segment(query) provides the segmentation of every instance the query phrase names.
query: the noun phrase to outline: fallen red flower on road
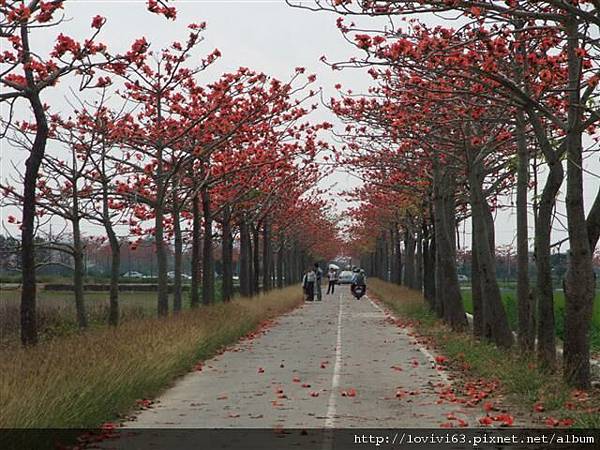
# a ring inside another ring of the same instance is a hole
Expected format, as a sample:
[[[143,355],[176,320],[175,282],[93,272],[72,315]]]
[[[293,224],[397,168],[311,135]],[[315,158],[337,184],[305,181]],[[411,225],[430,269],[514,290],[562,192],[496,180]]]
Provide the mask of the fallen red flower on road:
[[[112,422],[104,422],[100,427],[102,430],[107,431],[115,430],[118,426],[119,425]]]
[[[493,421],[492,417],[486,416],[485,417],[479,418],[479,423],[484,426],[487,426],[492,425]]]
[[[570,418],[565,418],[560,420],[560,426],[569,427],[571,427],[574,423],[575,422],[574,419]]]
[[[512,426],[514,423],[514,417],[508,414],[502,414],[493,417],[493,420],[497,422],[501,422],[501,426]]]
[[[152,406],[152,400],[146,399],[138,399],[140,400],[136,400],[136,402],[139,407],[144,409],[149,408]]]
[[[494,404],[492,402],[486,401],[483,406],[485,411],[487,412],[491,411],[495,409]]]
[[[458,426],[462,427],[466,427],[468,426],[468,422],[462,419],[458,418],[457,420],[458,424]]]
[[[559,425],[559,421],[556,419],[552,417],[548,417],[545,421],[545,424],[550,427],[555,427]]]
[[[445,364],[448,360],[448,358],[442,355],[439,355],[435,357],[435,360],[437,364]]]
[[[357,394],[356,390],[354,388],[350,388],[347,393],[349,397],[355,397]]]

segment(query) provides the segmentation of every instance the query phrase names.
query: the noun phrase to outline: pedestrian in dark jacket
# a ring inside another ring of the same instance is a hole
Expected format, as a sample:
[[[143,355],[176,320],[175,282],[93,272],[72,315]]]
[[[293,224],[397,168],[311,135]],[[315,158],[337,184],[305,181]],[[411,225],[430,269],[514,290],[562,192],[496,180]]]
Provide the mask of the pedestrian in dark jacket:
[[[314,263],[315,283],[315,293],[317,298],[315,299],[318,301],[322,301],[322,296],[321,283],[323,276],[323,272],[318,263]]]

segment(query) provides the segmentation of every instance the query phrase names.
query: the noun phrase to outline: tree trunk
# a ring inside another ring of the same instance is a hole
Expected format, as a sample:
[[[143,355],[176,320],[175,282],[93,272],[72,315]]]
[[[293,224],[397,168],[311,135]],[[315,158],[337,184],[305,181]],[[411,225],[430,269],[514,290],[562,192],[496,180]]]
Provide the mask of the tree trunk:
[[[588,232],[588,236],[590,241],[590,250],[593,256],[598,243],[600,236],[600,187],[588,215],[586,222]]]
[[[244,218],[242,219],[239,224],[240,229],[240,294],[245,297],[251,296],[251,289],[250,285],[251,283],[250,266],[250,251],[249,253],[250,239],[248,229],[248,225]]]
[[[269,221],[266,217],[263,222],[263,228],[262,226],[263,234],[263,289],[264,292],[271,290],[271,263],[272,257],[271,246],[270,239],[271,241]]]
[[[534,348],[535,341],[534,314],[535,305],[531,304],[534,297],[530,296],[529,279],[528,211],[527,198],[529,179],[528,169],[529,165],[529,155],[526,134],[524,112],[517,112],[517,129],[518,158],[516,203],[517,215],[517,290],[518,314],[518,328],[519,344],[521,352],[531,352]]]
[[[567,46],[569,85],[567,122],[568,128],[566,137],[567,153],[567,181],[566,204],[569,244],[570,244],[568,266],[564,285],[566,302],[565,319],[565,333],[563,354],[564,360],[563,370],[565,379],[572,385],[582,388],[588,388],[591,384],[590,361],[590,330],[595,292],[595,283],[589,237],[587,230],[584,206],[583,185],[582,111],[581,96],[581,59],[577,54],[579,47],[578,23],[574,17],[570,17],[565,23],[565,29],[567,36]]]
[[[536,290],[538,314],[537,321],[537,357],[540,364],[543,368],[554,370],[556,366],[555,322],[552,271],[550,259],[551,253],[551,237],[553,217],[553,210],[555,206],[556,198],[563,182],[564,172],[561,159],[566,147],[564,143],[556,151],[549,140],[543,123],[533,110],[527,110],[528,116],[539,145],[545,157],[549,172],[535,213],[535,238]],[[534,175],[537,181],[536,169],[534,169]]]
[[[484,334],[484,324],[485,320],[484,305],[482,294],[482,288],[479,263],[478,260],[478,240],[473,238],[477,232],[475,222],[472,217],[471,223],[472,231],[471,281],[472,302],[473,312],[473,335],[477,338],[483,338]]]
[[[493,220],[489,206],[486,200],[482,189],[483,177],[481,163],[470,163],[469,174],[469,186],[471,197],[473,228],[473,239],[476,243],[477,259],[481,285],[481,293],[483,300],[484,337],[490,340],[500,347],[509,348],[513,342],[513,337],[506,314],[497,280],[494,253],[494,239]]]
[[[433,205],[434,237],[435,242],[434,253],[434,284],[435,288],[434,307],[434,311],[439,318],[444,317],[444,310],[446,290],[443,284],[444,278],[441,248],[443,224],[443,201],[440,190],[441,176],[438,169],[436,169],[437,164],[434,163],[434,182]]]
[[[73,251],[74,269],[73,273],[74,293],[77,320],[79,328],[83,329],[87,328],[87,318],[85,309],[84,284],[83,243],[82,245],[80,226],[78,214],[78,202],[75,196],[75,193],[73,201],[73,210],[74,218],[72,219],[73,241]],[[74,185],[74,191],[76,188]]]
[[[405,254],[404,260],[405,264],[404,271],[405,269],[403,284],[413,290],[415,286],[415,241],[413,232],[407,228],[404,235],[404,256]]]
[[[285,286],[290,286],[292,283],[292,252],[290,248],[285,247],[283,251],[284,251],[284,282]]]
[[[437,158],[434,162],[434,185],[435,189],[434,200],[435,231],[436,247],[436,264],[438,268],[436,275],[436,302],[438,314],[441,312],[444,320],[450,325],[453,330],[460,331],[464,330],[468,325],[462,301],[456,267],[455,220],[455,184],[454,175],[446,171],[442,173]]]
[[[157,198],[157,204],[155,207],[155,241],[157,261],[157,311],[159,316],[164,316],[168,315],[169,306],[168,301],[167,252],[166,246],[164,240],[164,226],[163,222],[164,214],[163,206],[161,200]]]
[[[538,214],[536,222],[535,245],[535,259],[537,275],[536,284],[536,292],[538,303],[537,348],[538,359],[542,367],[553,370],[556,366],[556,342],[555,338],[554,293],[551,262],[551,238],[553,215],[555,200],[563,181],[564,173],[561,161],[547,161],[549,171],[538,206]]]
[[[397,276],[396,280],[397,284],[402,285],[403,273],[403,263],[402,252],[401,241],[397,223],[394,225],[395,243],[397,259]]]
[[[390,227],[389,231],[390,253],[390,282],[397,283],[398,264],[398,260],[396,252],[396,243],[394,234],[393,227]],[[364,267],[367,267],[368,260],[366,260]],[[364,255],[365,259],[368,255]]]
[[[199,194],[195,194],[192,201],[192,245],[191,268],[191,308],[197,308],[200,304],[199,286],[200,284],[200,269],[201,265],[200,261],[201,245],[201,219],[200,196]]]
[[[301,275],[306,268],[304,265],[304,261],[302,261],[302,256],[299,249],[297,240],[294,240],[292,250],[292,276],[291,281],[292,279],[292,284],[296,284],[300,273]]]
[[[593,255],[600,238],[600,187],[596,196],[594,203],[591,208],[586,221],[590,243],[590,249]]]
[[[230,301],[233,297],[233,239],[231,229],[231,210],[228,204],[224,209],[223,216],[223,222],[222,231],[223,235],[222,242],[222,263],[223,267],[222,276],[222,289],[223,301],[226,302]]]
[[[416,245],[415,266],[414,289],[421,291],[423,287],[423,260],[422,233],[420,229],[417,233]]]
[[[164,168],[163,153],[165,148],[160,138],[156,144],[156,160],[157,164],[156,173],[154,180],[156,184],[156,204],[154,205],[155,219],[155,241],[157,260],[157,308],[159,316],[167,316],[169,309],[168,277],[167,274],[168,269],[167,260],[167,247],[164,238],[164,214],[167,188],[164,177],[165,173]],[[156,111],[157,115],[156,119],[158,123],[162,123],[162,116],[161,97],[156,97]]]
[[[109,312],[108,323],[113,326],[117,326],[119,322],[119,287],[120,265],[120,244],[114,231],[109,232],[108,228],[106,229],[109,240],[111,251],[111,269],[110,278],[109,301]]]
[[[173,308],[174,312],[179,312],[182,308],[182,275],[183,253],[183,240],[180,220],[180,216],[176,198],[173,199],[174,207],[172,217],[173,217],[174,235],[174,267]]]
[[[303,272],[304,268],[299,263],[298,259],[299,259],[297,246],[297,242],[298,241],[294,240],[291,247],[289,251],[290,265],[290,278],[289,285],[295,284],[297,280],[297,274],[299,270]]]
[[[117,326],[119,321],[119,289],[120,263],[120,243],[112,225],[109,203],[109,195],[108,197],[109,188],[108,179],[103,176],[102,187],[102,220],[108,239],[111,251],[111,264],[110,277],[109,300],[109,308],[108,323],[112,326]],[[105,167],[105,158],[103,157],[101,162],[102,166],[102,174],[106,174]]]
[[[277,274],[276,281],[277,288],[281,289],[284,285],[284,243],[282,238],[280,236],[279,241],[278,249],[276,255],[276,270]]]
[[[259,240],[259,236],[260,222],[256,226],[252,225],[252,270],[252,294],[255,295],[259,294],[260,288],[259,289],[260,273],[260,259]]]
[[[379,237],[377,237],[375,241],[375,249],[373,257],[373,273],[374,273],[376,277],[381,278],[380,261],[380,248]]]
[[[38,343],[36,309],[36,272],[35,249],[36,185],[40,166],[44,157],[48,134],[48,126],[44,108],[37,93],[33,92],[28,96],[35,118],[36,128],[34,141],[28,158],[25,163],[26,167],[23,183],[23,194],[21,236],[21,250],[22,284],[20,309],[21,329],[21,343],[26,346]],[[23,38],[27,39],[27,26],[23,24],[22,29]],[[29,58],[28,52],[24,52],[23,58]]]
[[[433,237],[429,238],[429,227],[424,226],[423,252],[424,268],[423,286],[424,288],[424,298],[428,303],[430,310],[434,311],[435,303],[435,241]]]
[[[312,264],[309,264],[308,259],[304,250],[298,250],[298,267],[302,268],[302,270],[298,270],[296,277],[297,282],[299,277],[302,277],[302,273],[304,272],[304,268],[312,268]]]
[[[383,233],[384,238],[386,253],[386,282],[392,282],[393,277],[392,268],[392,262],[394,249],[392,243],[392,242],[389,238],[389,234]]]
[[[382,232],[382,236],[381,241],[382,239],[383,261],[383,269],[384,281],[389,282],[390,280],[390,258],[389,243],[387,237],[387,233]],[[365,267],[362,264],[361,267]]]
[[[203,253],[202,274],[202,304],[209,305],[215,302],[215,283],[213,245],[213,234],[212,225],[213,221],[210,200],[210,195],[207,187],[203,187],[201,191],[204,225]]]
[[[293,276],[293,250],[290,245],[290,247],[285,249],[285,253],[286,257],[285,262],[286,267],[285,270],[285,282],[286,286],[290,286],[294,283]]]

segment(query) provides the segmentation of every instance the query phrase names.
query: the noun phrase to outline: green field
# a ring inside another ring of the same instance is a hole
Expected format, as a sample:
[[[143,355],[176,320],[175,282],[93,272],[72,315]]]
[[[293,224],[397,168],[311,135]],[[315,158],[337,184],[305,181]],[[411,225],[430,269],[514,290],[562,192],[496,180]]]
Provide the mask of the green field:
[[[565,299],[563,291],[555,291],[554,295],[556,335],[562,340],[564,336]],[[513,330],[517,331],[518,317],[518,310],[516,298],[516,292],[513,290],[503,290],[502,295],[509,322]],[[597,291],[592,322],[591,341],[591,347],[594,352],[600,352],[600,291]],[[465,308],[467,312],[472,313],[473,309],[472,304],[472,297],[470,288],[463,288],[461,291]]]

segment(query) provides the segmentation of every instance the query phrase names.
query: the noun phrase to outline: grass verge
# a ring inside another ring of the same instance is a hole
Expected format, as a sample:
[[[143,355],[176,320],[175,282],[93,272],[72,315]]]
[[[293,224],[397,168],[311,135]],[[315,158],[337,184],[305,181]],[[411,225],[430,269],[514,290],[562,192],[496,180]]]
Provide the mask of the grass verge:
[[[432,339],[435,344],[452,362],[454,369],[463,370],[467,378],[497,379],[500,383],[501,394],[511,403],[519,406],[525,412],[532,412],[527,419],[542,426],[551,419],[573,419],[575,427],[594,428],[600,427],[600,416],[598,406],[598,392],[584,393],[571,389],[564,383],[559,374],[549,374],[538,368],[534,360],[510,351],[500,349],[490,344],[474,339],[470,334],[453,332],[430,312],[422,297],[421,293],[379,280],[372,279],[369,284],[370,291],[397,315],[413,321],[419,334]]]
[[[54,339],[29,349],[14,346],[0,350],[0,428],[74,428],[97,427],[103,422],[113,420],[134,407],[138,399],[154,397],[178,376],[190,371],[195,363],[211,356],[222,347],[234,342],[266,321],[286,312],[302,303],[302,296],[297,287],[281,289],[250,299],[237,299],[229,303],[189,310],[165,319],[149,318],[127,322],[115,329],[101,329]]]
[[[79,332],[78,323],[76,318],[75,299],[73,291],[62,291],[46,290],[40,284],[37,295],[37,304],[36,317],[40,342],[56,338],[61,338]],[[19,287],[8,287],[0,286],[0,347],[17,343],[20,339],[20,313],[21,291]],[[119,296],[119,319],[121,323],[155,316],[157,309],[157,291],[120,291]],[[109,306],[109,291],[85,291],[84,300],[87,320],[89,329],[108,328]],[[219,304],[222,300],[222,282],[218,279],[215,283],[215,301]],[[185,290],[183,294],[183,309],[189,309],[191,305],[191,294],[189,290]],[[173,307],[173,295],[169,294],[170,309]]]

